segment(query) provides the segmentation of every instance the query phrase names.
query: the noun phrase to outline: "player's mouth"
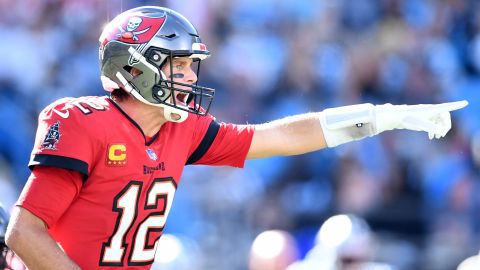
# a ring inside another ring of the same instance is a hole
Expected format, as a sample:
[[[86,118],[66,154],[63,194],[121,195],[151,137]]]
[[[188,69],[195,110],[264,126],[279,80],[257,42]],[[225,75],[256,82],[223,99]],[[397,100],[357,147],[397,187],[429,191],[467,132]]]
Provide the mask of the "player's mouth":
[[[187,105],[186,103],[188,98],[188,94],[186,93],[180,92],[176,94],[175,97],[176,104],[179,105],[185,106]]]

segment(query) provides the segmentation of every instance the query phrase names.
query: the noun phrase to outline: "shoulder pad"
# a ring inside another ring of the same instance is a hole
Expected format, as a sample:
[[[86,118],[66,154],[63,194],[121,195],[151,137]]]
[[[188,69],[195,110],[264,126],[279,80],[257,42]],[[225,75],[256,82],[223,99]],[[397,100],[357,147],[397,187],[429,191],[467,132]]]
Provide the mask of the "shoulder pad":
[[[60,99],[52,103],[45,108],[40,115],[40,118],[51,118],[57,116],[64,119],[68,119],[72,115],[86,115],[90,114],[95,111],[105,111],[110,105],[106,97],[86,96],[88,97],[83,97],[75,98],[69,97]]]

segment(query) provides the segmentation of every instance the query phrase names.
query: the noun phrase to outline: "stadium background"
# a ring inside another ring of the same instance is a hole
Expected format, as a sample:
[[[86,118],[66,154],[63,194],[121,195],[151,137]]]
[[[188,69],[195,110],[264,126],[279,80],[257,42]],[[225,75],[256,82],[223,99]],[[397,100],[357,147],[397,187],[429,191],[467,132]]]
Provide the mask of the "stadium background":
[[[185,15],[198,29],[213,56],[202,65],[200,83],[217,89],[212,112],[220,121],[259,123],[292,114],[363,102],[405,104],[434,103],[466,99],[471,103],[468,107],[453,114],[453,128],[445,139],[432,141],[423,133],[396,131],[335,148],[296,157],[281,157],[247,162],[245,169],[190,167],[186,168],[166,230],[183,241],[183,252],[176,269],[247,269],[249,247],[257,234],[268,229],[283,229],[295,237],[301,258],[311,247],[320,225],[330,216],[341,213],[353,213],[365,219],[375,234],[380,247],[375,254],[378,259],[403,269],[452,270],[463,259],[477,253],[480,248],[480,184],[479,180],[480,148],[480,2],[471,0],[337,0],[200,0],[178,1],[33,0],[15,1],[0,0],[0,195],[4,206],[11,207],[29,174],[26,166],[33,142],[38,111],[51,102],[65,96],[102,95],[97,56],[99,35],[104,24],[121,11],[140,5],[160,5],[169,7]]]

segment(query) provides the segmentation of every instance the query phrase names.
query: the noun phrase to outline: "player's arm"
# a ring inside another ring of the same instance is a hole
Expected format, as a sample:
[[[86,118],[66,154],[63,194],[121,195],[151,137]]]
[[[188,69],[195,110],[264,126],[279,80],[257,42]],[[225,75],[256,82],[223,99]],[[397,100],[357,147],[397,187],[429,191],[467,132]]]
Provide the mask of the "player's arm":
[[[6,243],[23,261],[28,268],[34,270],[39,269],[66,269],[70,270],[75,269],[82,269],[72,261],[60,248],[53,238],[49,235],[48,230],[44,222],[39,218],[27,210],[17,206],[13,210],[6,236]]]
[[[319,113],[308,113],[285,118],[262,124],[256,125],[251,144],[247,157],[247,159],[263,158],[273,156],[285,156],[301,154],[321,149],[327,147],[324,137],[323,131],[319,119]]]
[[[12,213],[6,234],[6,243],[24,262],[29,269],[80,269],[63,251],[49,233],[47,228],[54,225],[57,220],[63,215],[79,192],[83,183],[83,175],[76,171],[47,166],[35,166],[28,180]]]
[[[334,147],[338,145],[376,135],[387,130],[404,129],[427,132],[430,139],[444,137],[451,127],[450,111],[456,110],[464,107],[469,103],[466,101],[437,104],[405,105],[393,105],[389,104],[381,105],[363,104],[327,109],[321,112],[298,115],[255,126],[255,131],[248,154],[246,159],[260,158],[280,155],[284,156],[301,154],[314,151],[326,147]]]

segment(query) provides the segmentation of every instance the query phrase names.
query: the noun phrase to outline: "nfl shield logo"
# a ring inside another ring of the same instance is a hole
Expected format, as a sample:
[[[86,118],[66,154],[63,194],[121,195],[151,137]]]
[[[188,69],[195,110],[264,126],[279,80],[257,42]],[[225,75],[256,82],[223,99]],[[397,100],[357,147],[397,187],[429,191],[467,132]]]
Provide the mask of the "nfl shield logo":
[[[148,155],[150,158],[151,159],[155,161],[156,161],[158,157],[155,152],[151,149],[147,149],[146,151]]]

